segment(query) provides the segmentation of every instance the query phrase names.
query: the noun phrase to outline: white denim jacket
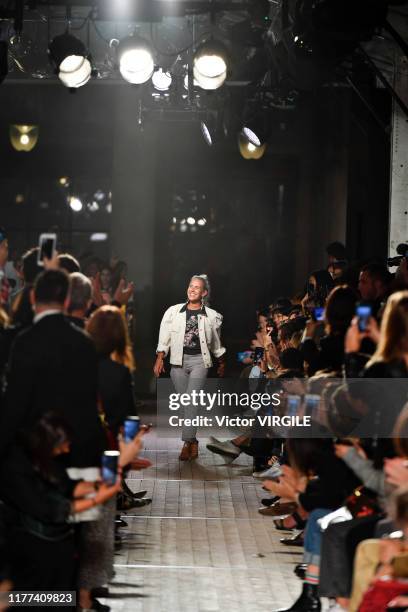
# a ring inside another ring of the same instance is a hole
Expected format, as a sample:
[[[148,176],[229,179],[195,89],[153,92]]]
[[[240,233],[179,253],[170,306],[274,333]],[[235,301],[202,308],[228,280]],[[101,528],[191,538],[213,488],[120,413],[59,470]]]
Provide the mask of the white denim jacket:
[[[158,344],[156,353],[161,352],[167,355],[170,349],[170,364],[182,366],[183,362],[183,349],[186,324],[186,303],[171,306],[166,311],[161,321]],[[212,364],[211,352],[217,358],[221,357],[227,350],[221,345],[220,332],[223,317],[217,312],[205,305],[204,310],[205,314],[198,314],[198,325],[202,356],[206,368],[210,368]]]

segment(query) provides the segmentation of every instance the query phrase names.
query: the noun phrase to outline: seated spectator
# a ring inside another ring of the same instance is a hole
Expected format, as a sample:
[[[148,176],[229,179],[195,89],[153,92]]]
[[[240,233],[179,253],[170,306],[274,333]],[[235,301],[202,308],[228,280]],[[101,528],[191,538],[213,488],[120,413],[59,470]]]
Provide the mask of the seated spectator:
[[[319,322],[311,321],[307,324],[306,331],[306,338],[301,346],[302,353],[308,367],[308,372],[310,376],[319,370],[327,370],[340,372],[344,361],[344,341],[345,335],[355,314],[355,310],[357,301],[357,296],[353,289],[346,287],[336,287],[331,292],[327,300],[324,313],[325,334],[320,340],[318,346],[312,335]]]
[[[65,423],[60,417],[46,413],[13,447],[0,467],[0,485],[6,508],[6,517],[10,556],[10,575],[15,590],[46,590],[73,591],[75,586],[75,541],[72,525],[67,521],[72,513],[81,512],[105,502],[116,494],[120,485],[120,478],[114,486],[99,483],[69,480],[63,465],[59,462],[60,457],[69,452],[70,443]]]
[[[362,300],[371,304],[373,311],[373,316],[377,316],[382,304],[388,296],[391,288],[392,277],[385,265],[377,263],[373,263],[363,266],[360,272],[358,287]]]

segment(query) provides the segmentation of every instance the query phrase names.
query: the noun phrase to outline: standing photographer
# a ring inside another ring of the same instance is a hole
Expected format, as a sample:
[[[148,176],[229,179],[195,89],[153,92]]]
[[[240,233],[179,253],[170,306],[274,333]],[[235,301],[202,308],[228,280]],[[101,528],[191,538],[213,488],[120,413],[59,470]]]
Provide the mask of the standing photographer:
[[[218,361],[218,376],[224,376],[224,356],[226,349],[221,345],[220,334],[222,316],[214,310],[208,307],[209,287],[207,275],[196,275],[191,278],[187,291],[188,302],[169,307],[163,317],[160,328],[157,356],[154,368],[154,373],[157,378],[164,372],[164,359],[170,350],[171,378],[178,393],[190,393],[194,390],[200,390],[204,383],[209,369],[212,365],[211,352]],[[183,461],[198,458],[198,442],[196,438],[197,428],[183,426],[182,439],[184,443],[179,459]],[[197,408],[192,406],[184,407],[184,418],[193,419],[197,412]]]

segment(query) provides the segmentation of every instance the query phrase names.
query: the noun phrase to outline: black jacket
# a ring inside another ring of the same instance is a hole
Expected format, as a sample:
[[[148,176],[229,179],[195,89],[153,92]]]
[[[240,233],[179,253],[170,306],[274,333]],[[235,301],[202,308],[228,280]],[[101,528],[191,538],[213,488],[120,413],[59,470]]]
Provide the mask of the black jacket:
[[[61,414],[67,422],[71,439],[71,450],[66,463],[74,467],[98,466],[105,443],[104,435],[97,410],[97,387],[98,383],[97,358],[93,344],[87,334],[67,321],[62,314],[53,314],[45,317],[17,336],[11,352],[7,382],[6,396],[0,417],[0,453],[4,453],[14,441],[19,430],[27,430],[44,414],[51,411]]]
[[[106,415],[108,424],[112,432],[116,435],[123,424],[126,416],[136,414],[133,392],[133,387],[132,378],[129,369],[125,366],[107,357],[99,359],[99,391],[104,411]]]

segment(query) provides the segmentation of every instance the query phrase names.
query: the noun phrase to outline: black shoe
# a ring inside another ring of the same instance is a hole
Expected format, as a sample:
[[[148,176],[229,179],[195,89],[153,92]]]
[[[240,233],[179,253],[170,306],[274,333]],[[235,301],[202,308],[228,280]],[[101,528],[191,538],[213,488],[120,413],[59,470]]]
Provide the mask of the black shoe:
[[[321,612],[321,604],[320,599],[318,595],[318,585],[314,585],[306,583],[303,583],[303,587],[302,592],[300,596],[297,600],[290,608],[277,610],[274,612]]]
[[[128,527],[128,523],[127,522],[120,518],[116,518],[115,521],[115,528],[117,529],[121,527]]]
[[[147,494],[147,490],[140,491],[136,492],[132,492],[132,491],[125,481],[126,480],[122,480],[122,492],[127,496],[131,498],[136,499],[143,498]]]
[[[302,580],[304,580],[307,568],[307,564],[303,563],[302,563],[295,565],[294,571],[295,575]]]
[[[276,496],[268,498],[263,498],[261,501],[261,502],[263,506],[268,507],[272,505],[276,502],[279,501],[280,497],[279,496]]]
[[[127,511],[133,509],[137,509],[152,503],[152,498],[135,499],[131,499],[123,496],[118,502],[118,510],[124,512],[122,511]]]
[[[285,538],[281,538],[280,541],[283,544],[287,546],[296,546],[303,547],[304,545],[304,535],[303,531],[301,531],[293,536]]]
[[[93,610],[97,612],[110,612],[110,607],[101,603],[96,599],[93,599],[92,602],[92,606],[91,610]]]

